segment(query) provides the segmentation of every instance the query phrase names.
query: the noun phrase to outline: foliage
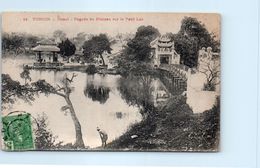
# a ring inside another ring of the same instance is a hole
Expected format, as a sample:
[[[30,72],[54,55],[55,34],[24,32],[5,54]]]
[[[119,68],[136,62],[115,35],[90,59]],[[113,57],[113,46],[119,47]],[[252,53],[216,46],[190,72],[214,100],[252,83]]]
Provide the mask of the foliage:
[[[66,38],[66,33],[61,30],[55,30],[53,33],[53,38],[57,41],[64,41]]]
[[[193,37],[184,36],[179,34],[178,34],[174,36],[175,48],[176,51],[179,55],[180,53],[180,61],[181,63],[190,67],[193,67],[197,65],[197,52],[200,48],[198,44],[197,38]]]
[[[28,69],[24,69],[22,73],[20,73],[20,77],[25,80],[26,81],[24,81],[26,85],[28,79],[29,82],[30,81],[32,80],[30,76],[30,71]]]
[[[30,103],[35,100],[35,96],[39,94],[39,93],[43,93],[47,96],[51,93],[55,93],[55,88],[44,80],[39,80],[35,82],[31,83],[27,83],[26,81],[24,85],[23,85],[18,81],[13,80],[8,74],[2,74],[2,107],[5,108],[9,104],[14,104],[17,99],[19,99],[23,100],[28,103]],[[21,77],[27,80],[31,80],[31,79],[27,70],[24,70],[20,75],[21,75]]]
[[[55,93],[56,91],[56,89],[50,84],[44,80],[38,80],[38,81],[31,83],[32,90],[36,92],[36,94],[45,94],[47,96],[51,94],[51,93]]]
[[[160,35],[159,30],[151,26],[140,26],[137,30],[136,34],[135,34],[134,38],[130,39],[125,47],[117,58],[115,58],[115,63],[116,61],[118,65],[118,69],[121,75],[126,76],[130,74],[141,75],[151,74],[156,73],[153,68],[150,64],[151,54],[150,56],[151,51],[150,44],[154,39]]]
[[[200,65],[199,70],[199,72],[204,74],[206,78],[206,84],[205,82],[203,90],[211,91],[215,91],[216,87],[220,82],[220,61],[218,60],[212,59],[214,60],[206,61],[202,61],[202,59],[200,63],[203,65]]]
[[[122,47],[123,50],[123,46],[135,36],[134,34],[130,33],[119,33],[115,36],[115,39]]]
[[[87,34],[83,32],[79,32],[81,33],[77,33],[77,36],[73,38],[73,41],[76,46],[77,49],[81,50],[83,45],[86,40]]]
[[[87,69],[86,70],[87,73],[90,74],[95,74],[97,71],[97,69],[95,65],[88,65]]]
[[[38,41],[40,41],[40,38],[34,35],[30,34],[25,34],[23,35],[24,39],[24,46],[29,48],[30,51],[31,49],[32,48],[36,46]]]
[[[180,31],[176,34],[168,33],[168,37],[169,36],[174,40],[175,44],[175,49],[177,52],[181,57],[181,62],[186,65],[190,67],[192,67],[197,66],[198,52],[202,47],[211,47],[215,52],[219,52],[219,50],[220,44],[218,40],[216,40],[214,33],[209,33],[205,26],[205,25],[200,22],[195,18],[189,17],[185,17],[182,21]]]
[[[193,113],[189,106],[188,105],[187,103],[186,105],[186,98],[183,96],[173,96],[173,97],[169,99],[167,103],[163,106],[163,109],[160,109],[167,113],[182,114],[191,114]]]
[[[158,75],[158,71],[157,71],[153,68],[151,64],[145,63],[134,63],[123,60],[118,60],[118,65],[117,69],[122,76],[127,77],[129,75],[134,75],[138,76],[147,75],[151,75],[155,76]]]
[[[69,110],[74,123],[76,135],[76,139],[75,146],[78,148],[85,148],[82,136],[81,127],[81,126],[76,115],[73,105],[70,99],[70,95],[73,89],[72,85],[71,84],[76,76],[73,72],[73,74],[71,78],[67,78],[67,74],[65,74],[63,79],[62,82],[62,86],[57,85],[57,87],[55,87],[50,84],[44,80],[39,80],[35,82],[29,83],[31,84],[27,83],[25,85],[21,85],[20,82],[12,80],[10,76],[7,74],[2,74],[2,108],[6,108],[6,105],[10,104],[14,104],[17,98],[22,99],[27,102],[30,103],[30,102],[35,100],[34,96],[42,93],[46,95],[47,96],[50,94],[54,94],[60,96],[64,98],[67,104],[68,105],[62,106],[65,107],[69,107],[64,110]]]
[[[208,142],[206,146],[205,144],[205,148],[207,148],[209,146],[217,147],[219,142],[218,139],[220,131],[220,97],[217,97],[216,100],[216,102],[212,109],[209,110],[203,113],[203,125],[205,133],[203,135],[204,140],[205,140]]]
[[[35,47],[40,39],[40,38],[31,34],[27,33],[3,33],[2,38],[2,48],[3,52],[13,52],[15,56],[22,53],[30,52],[32,47]]]
[[[142,75],[138,76],[132,75],[128,75],[130,76],[120,78],[119,83],[118,89],[121,93],[121,97],[130,105],[138,106],[142,108],[142,109],[141,113],[145,116],[147,116],[147,112],[148,113],[153,110],[154,106],[153,105],[153,100],[152,93],[153,89],[152,84],[153,79],[151,76],[147,75]]]
[[[27,84],[23,85],[18,81],[13,80],[8,74],[2,74],[2,88],[1,86],[2,92],[2,108],[7,108],[5,107],[9,104],[14,104],[17,99],[21,99],[25,101],[26,102],[30,103],[30,102],[35,100],[34,96],[35,94],[30,85]]]
[[[3,33],[2,42],[2,50],[5,51],[13,51],[15,55],[17,55],[22,51],[20,50],[24,49],[24,45],[25,41],[23,35],[18,33],[13,33],[9,34],[7,33]]]
[[[103,65],[105,65],[104,59],[102,54],[105,52],[108,52],[106,53],[111,54],[111,41],[110,43],[109,39],[106,34],[100,34],[95,36],[94,36],[90,39],[84,42],[83,47],[83,51],[85,59],[87,62],[91,62],[95,59],[94,58],[100,57],[102,60]]]
[[[121,59],[126,61],[124,62],[149,62],[151,58],[150,55],[151,49],[150,44],[154,39],[160,35],[159,31],[155,28],[152,26],[140,26],[137,30],[137,31],[133,39],[129,40],[126,47],[125,48],[122,52],[121,58],[122,56],[123,58]]]
[[[59,86],[58,83],[56,88],[44,80],[39,80],[30,84],[31,85],[27,84],[27,85],[29,88],[27,91],[30,93],[32,93],[32,98],[34,94],[44,93],[47,97],[50,94],[52,94],[60,96],[64,98],[67,104],[65,106],[69,107],[64,110],[69,110],[70,113],[74,124],[76,135],[76,139],[75,146],[77,146],[79,148],[85,148],[82,136],[81,127],[81,126],[76,115],[73,105],[70,99],[70,95],[73,90],[73,88],[70,84],[74,81],[72,80],[78,75],[75,75],[74,72],[71,78],[67,78],[67,74],[65,74],[61,82],[62,82],[62,86]]]
[[[76,47],[69,39],[65,39],[67,40],[61,42],[61,44],[60,42],[58,46],[60,49],[60,54],[63,56],[68,57],[73,55],[74,53],[75,55]]]
[[[157,149],[168,151],[208,151],[217,150],[219,139],[220,120],[219,117],[220,111],[220,107],[219,98],[217,98],[216,104],[212,109],[205,112],[199,115],[193,114],[192,111],[185,102],[185,97],[181,96],[176,96],[164,107],[160,107],[154,110],[155,115],[148,117],[144,120],[134,125],[123,135],[117,139],[107,145],[108,149],[118,149],[126,148],[132,150],[159,150]],[[138,135],[135,139],[131,138],[132,135]]]
[[[52,150],[60,147],[62,143],[63,142],[57,142],[57,136],[54,136],[50,129],[48,127],[49,124],[47,115],[44,113],[43,113],[40,115],[38,114],[34,121],[34,122],[36,126],[33,130],[35,138],[34,142],[37,150]]]

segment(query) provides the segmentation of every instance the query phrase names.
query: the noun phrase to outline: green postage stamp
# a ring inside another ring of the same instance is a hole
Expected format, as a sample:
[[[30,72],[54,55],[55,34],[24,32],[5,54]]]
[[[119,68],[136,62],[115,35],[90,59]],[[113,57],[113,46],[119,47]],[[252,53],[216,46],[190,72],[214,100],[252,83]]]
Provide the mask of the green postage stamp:
[[[32,132],[31,119],[30,114],[17,114],[19,115],[6,116],[2,118],[2,125],[3,141],[3,145],[2,149],[8,151],[30,150],[34,149],[34,145]]]

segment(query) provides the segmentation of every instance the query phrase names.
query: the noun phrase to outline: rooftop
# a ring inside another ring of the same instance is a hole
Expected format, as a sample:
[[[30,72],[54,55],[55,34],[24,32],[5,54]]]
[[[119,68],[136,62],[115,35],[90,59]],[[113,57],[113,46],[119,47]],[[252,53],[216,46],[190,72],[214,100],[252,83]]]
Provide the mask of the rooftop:
[[[155,46],[164,47],[168,47],[166,48],[171,47],[172,47],[174,43],[167,35],[163,35],[159,37],[157,37],[154,41],[153,40],[150,44],[153,49]]]
[[[39,44],[31,50],[35,51],[39,52],[37,51],[46,52],[59,52],[60,50],[60,48],[58,48],[56,43],[50,40],[46,39],[42,40],[36,43]]]
[[[59,52],[60,50],[57,46],[53,46],[43,45],[39,45],[35,47],[31,50],[35,51],[48,52]]]

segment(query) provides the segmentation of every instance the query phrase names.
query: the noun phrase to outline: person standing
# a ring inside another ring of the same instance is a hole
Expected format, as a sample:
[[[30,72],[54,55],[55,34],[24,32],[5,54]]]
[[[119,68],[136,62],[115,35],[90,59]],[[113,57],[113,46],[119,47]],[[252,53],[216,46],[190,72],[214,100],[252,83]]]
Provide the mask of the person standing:
[[[106,147],[106,142],[108,138],[108,136],[106,132],[102,130],[98,127],[97,126],[97,131],[98,131],[101,139],[102,145],[102,147]]]

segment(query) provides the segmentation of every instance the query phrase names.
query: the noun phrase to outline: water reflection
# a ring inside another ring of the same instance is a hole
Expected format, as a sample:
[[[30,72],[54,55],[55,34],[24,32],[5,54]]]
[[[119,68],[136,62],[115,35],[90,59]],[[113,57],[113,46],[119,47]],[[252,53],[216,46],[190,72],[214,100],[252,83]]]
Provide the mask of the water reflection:
[[[56,86],[62,79],[66,72],[70,77],[74,72],[77,76],[72,84],[74,88],[73,92],[71,94],[71,100],[82,127],[82,132],[84,141],[87,146],[94,147],[100,146],[100,138],[96,128],[98,126],[107,132],[108,136],[108,142],[110,142],[123,134],[129,127],[131,125],[142,120],[142,115],[139,113],[140,109],[136,106],[129,106],[122,98],[118,89],[118,81],[121,77],[117,75],[109,75],[103,76],[98,74],[90,75],[82,72],[62,71],[44,71],[30,70],[30,75],[32,79],[32,83],[40,79],[44,79],[53,86]],[[58,96],[52,94],[47,97],[44,95],[39,95],[31,105],[25,103],[21,100],[17,101],[10,109],[2,112],[5,115],[11,111],[20,110],[28,112],[34,117],[43,112],[48,116],[49,126],[54,135],[57,135],[59,140],[65,143],[74,143],[75,137],[75,131],[73,126],[73,122],[69,116],[65,116],[60,110],[66,103],[63,99]],[[29,61],[25,59],[10,59],[8,58],[3,60],[3,64],[2,73],[9,74],[13,79],[24,83],[24,80],[20,76],[20,74],[23,70],[21,65]],[[119,114],[120,111],[122,115]]]
[[[88,97],[89,98],[90,98],[94,101],[99,101],[101,105],[102,104],[106,103],[107,99],[108,101],[110,89],[108,87],[102,86],[97,86],[92,83],[87,83],[87,85],[84,91],[84,95]]]
[[[120,91],[121,97],[125,100],[127,104],[131,105],[135,105],[143,109],[141,112],[144,112],[148,110],[153,110],[154,107],[158,106],[159,103],[167,101],[171,96],[171,95],[167,89],[159,79],[148,75],[144,76],[133,76],[123,77],[118,80],[118,90]]]
[[[116,112],[116,118],[121,119],[122,119],[123,115],[123,113],[121,112]]]
[[[124,77],[120,78],[118,82],[118,90],[120,91],[121,95],[121,97],[125,100],[127,104],[132,105],[134,105],[139,107],[143,110],[139,111],[143,114],[146,113],[147,110],[151,110],[154,106],[154,103],[153,98],[154,100],[153,94],[154,88],[152,84],[153,80],[154,79],[150,76],[129,76],[125,78]]]
[[[126,78],[116,75],[108,75],[104,76],[99,74],[91,75],[82,72],[62,71],[44,71],[31,70],[30,75],[33,82],[43,78],[49,83],[56,87],[66,72],[70,77],[74,72],[77,76],[72,84],[74,88],[75,88],[71,94],[71,100],[74,106],[77,115],[81,124],[83,137],[85,144],[91,147],[95,147],[100,146],[100,138],[96,130],[97,125],[108,133],[108,142],[110,142],[123,134],[133,123],[140,122],[143,118],[142,114],[147,110],[152,109],[158,100],[158,93],[164,93],[162,97],[166,97],[167,91],[160,81],[150,76],[130,76]],[[50,128],[54,135],[57,135],[59,140],[64,141],[64,143],[73,143],[75,132],[71,118],[64,115],[64,113],[60,112],[60,108],[65,105],[66,102],[60,97],[51,94],[50,96],[39,95],[32,104],[33,105],[26,104],[22,101],[17,101],[9,111],[21,110],[26,111],[34,116],[34,117],[43,112],[48,116]],[[21,65],[29,61],[25,59],[7,59],[9,58],[3,60],[3,64],[2,73],[7,73],[15,80],[19,80],[21,83],[25,81],[20,77],[20,74],[23,70]],[[3,111],[3,113],[8,113],[8,111]]]

